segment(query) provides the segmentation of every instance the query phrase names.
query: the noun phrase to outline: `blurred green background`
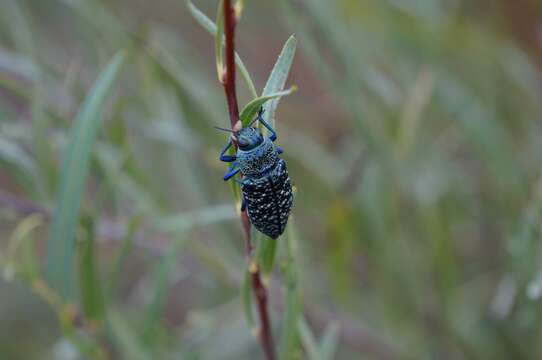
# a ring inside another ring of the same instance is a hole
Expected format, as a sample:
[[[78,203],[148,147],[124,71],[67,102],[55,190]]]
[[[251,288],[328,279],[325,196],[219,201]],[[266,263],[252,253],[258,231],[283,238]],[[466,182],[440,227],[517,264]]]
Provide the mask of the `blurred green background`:
[[[271,314],[275,338],[284,359],[542,359],[542,253],[540,226],[542,211],[542,128],[541,121],[542,5],[528,0],[282,0],[278,1],[247,1],[237,31],[237,48],[260,92],[287,37],[295,33],[299,45],[288,83],[300,87],[298,92],[282,99],[276,116],[279,141],[298,192],[288,242],[279,240],[277,265],[270,279]],[[0,359],[262,359],[253,328],[244,318],[240,291],[246,266],[241,229],[231,198],[230,187],[221,181],[225,166],[216,158],[227,137],[211,127],[229,125],[222,86],[216,80],[213,39],[191,16],[183,0],[0,0],[0,271]],[[55,306],[57,294],[46,285],[44,273],[52,212],[58,200],[62,154],[70,139],[70,127],[91,87],[114,53],[126,48],[126,61],[105,100],[76,231],[77,266],[74,274],[78,285],[69,306]],[[195,4],[214,20],[218,1],[200,1]],[[241,79],[237,80],[241,106],[251,98]],[[302,308],[288,306],[292,291]],[[289,323],[287,311],[300,311],[294,323]],[[284,352],[284,333],[292,339]]]

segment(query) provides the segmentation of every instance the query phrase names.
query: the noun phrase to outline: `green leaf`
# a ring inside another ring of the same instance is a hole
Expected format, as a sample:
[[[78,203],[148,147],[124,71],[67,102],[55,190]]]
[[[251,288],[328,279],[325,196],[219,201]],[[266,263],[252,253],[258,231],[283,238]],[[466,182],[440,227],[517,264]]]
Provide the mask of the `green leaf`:
[[[133,216],[129,222],[126,234],[123,239],[117,251],[113,265],[109,273],[109,281],[107,287],[107,297],[110,299],[114,297],[117,286],[117,283],[121,275],[121,272],[124,265],[129,254],[133,248],[134,238],[141,224],[141,217]]]
[[[332,360],[336,351],[338,342],[338,337],[339,333],[337,324],[333,323],[327,326],[320,345],[319,346],[315,337],[304,318],[300,318],[298,322],[298,327],[302,342],[310,360]]]
[[[149,294],[150,298],[146,311],[146,318],[143,330],[143,336],[144,342],[148,345],[153,345],[160,330],[160,320],[162,316],[166,298],[168,291],[171,274],[175,267],[179,250],[186,242],[186,237],[180,234],[173,242],[168,250],[164,259],[160,262],[154,270],[152,276],[152,287]]]
[[[211,20],[202,12],[189,0],[187,0],[187,5],[192,15],[199,24],[212,35],[216,37],[217,31],[217,27],[215,23]],[[235,52],[235,62],[239,70],[241,75],[247,86],[253,98],[257,98],[258,96],[253,82],[248,71],[239,55]],[[225,39],[222,39],[222,43],[224,43]]]
[[[0,263],[3,268],[3,275],[6,280],[10,280],[15,273],[21,274],[27,280],[31,283],[39,276],[39,263],[36,257],[35,243],[30,237],[31,233],[41,226],[45,220],[41,214],[33,214],[21,220],[15,228],[8,240],[8,244],[7,253],[4,259],[0,258]],[[18,256],[21,251],[22,262]]]
[[[85,316],[89,319],[100,321],[103,319],[104,309],[105,309],[102,289],[100,283],[100,277],[96,262],[94,226],[92,216],[86,216],[82,219],[81,234],[81,241],[78,242],[78,258],[80,285],[80,300]]]
[[[319,355],[320,351],[316,340],[314,335],[306,322],[304,318],[300,318],[298,322],[298,327],[301,340],[310,360],[321,360]]]
[[[241,299],[243,310],[244,310],[245,318],[250,327],[254,327],[255,325],[252,308],[252,295],[251,274],[248,268],[245,273],[243,284],[241,290]]]
[[[282,321],[280,344],[279,350],[281,359],[287,359],[292,358],[292,353],[294,353],[298,342],[298,323],[301,315],[302,305],[298,285],[298,278],[296,260],[297,238],[294,229],[294,219],[292,215],[284,237],[287,258],[284,267],[286,292],[284,301],[285,305],[285,309]]]
[[[243,123],[243,127],[247,126],[250,122],[256,115],[261,107],[267,102],[271,100],[279,98],[283,96],[289,95],[297,89],[296,87],[291,87],[290,89],[269,94],[255,99],[249,102],[243,109],[240,114],[240,119]]]
[[[261,234],[259,241],[259,252],[258,257],[261,271],[264,276],[268,276],[273,270],[275,262],[277,249],[278,241],[268,237]]]
[[[108,329],[112,336],[113,341],[120,354],[123,354],[122,358],[138,360],[150,360],[151,358],[146,347],[141,343],[139,341],[134,331],[134,328],[128,324],[126,322],[116,311],[110,311],[108,314]]]
[[[320,350],[320,360],[333,360],[336,350],[337,350],[339,330],[338,325],[333,323],[326,327],[325,332],[321,341]]]
[[[267,96],[280,91],[283,90],[285,84],[293,61],[296,49],[297,41],[294,36],[291,36],[286,42],[275,64],[263,90],[262,97]],[[264,105],[264,109],[265,111],[263,117],[273,128],[274,126],[274,115],[280,98],[276,98]]]
[[[18,50],[23,53],[31,55],[35,52],[33,31],[34,26],[31,22],[23,2],[13,0],[3,1],[2,7],[2,11],[0,14],[8,34]]]
[[[47,113],[44,97],[46,90],[39,84],[36,83],[31,103],[32,115],[32,148],[35,155],[39,182],[42,193],[40,194],[43,199],[50,200],[50,196],[54,191],[54,186],[57,177],[53,147],[48,135],[48,130],[51,125],[51,118]]]
[[[20,171],[30,178],[34,178],[36,174],[36,165],[33,159],[25,152],[23,148],[16,143],[6,138],[0,136],[0,162],[8,163],[16,169]]]
[[[133,204],[132,206],[137,213],[147,214],[156,213],[158,205],[153,197],[149,192],[149,190],[140,183],[137,174],[132,173],[129,165],[130,159],[125,159],[121,150],[104,142],[99,142],[95,152],[95,157],[98,163],[104,172],[105,178],[111,183],[115,193],[127,197]]]
[[[89,169],[89,160],[100,122],[102,109],[106,98],[120,70],[125,57],[124,52],[120,52],[115,55],[90,91],[81,108],[76,118],[70,134],[69,143],[64,152],[63,161],[58,189],[58,196],[49,233],[46,264],[46,276],[52,288],[65,300],[73,296],[74,252],[74,238],[80,206]]]
[[[23,186],[26,191],[30,193],[35,191],[39,182],[37,167],[33,158],[29,156],[23,148],[17,143],[5,138],[0,135],[0,168],[10,168],[7,172],[10,176]]]
[[[216,19],[216,31],[214,36],[215,38],[215,54],[216,58],[217,74],[220,81],[222,74],[224,65],[223,62],[223,55],[222,48],[223,40],[222,42],[224,29],[223,24],[224,18],[223,20],[224,11],[223,0],[220,0],[218,6],[217,14]]]

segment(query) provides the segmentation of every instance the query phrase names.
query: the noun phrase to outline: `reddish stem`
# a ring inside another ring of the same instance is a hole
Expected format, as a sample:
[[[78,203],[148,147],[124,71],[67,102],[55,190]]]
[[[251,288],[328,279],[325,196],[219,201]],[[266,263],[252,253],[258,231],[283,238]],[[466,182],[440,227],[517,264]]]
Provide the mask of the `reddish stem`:
[[[222,80],[226,96],[232,130],[239,120],[239,112],[236,94],[235,73],[235,55],[234,39],[235,25],[234,10],[231,4],[231,0],[224,0],[224,24],[225,44],[226,72]],[[271,322],[269,317],[268,306],[267,290],[262,281],[260,271],[256,264],[256,268],[251,268],[251,276],[252,288],[257,305],[257,309],[260,320],[260,327],[258,335],[262,348],[267,360],[274,360],[275,358],[271,327]],[[245,241],[245,248],[247,260],[250,266],[252,254],[251,229],[251,225],[246,210],[241,213],[241,221],[243,229]]]
[[[225,44],[226,72],[223,81],[229,112],[230,120],[232,128],[233,128],[239,119],[239,113],[236,92],[235,60],[234,56],[235,52],[234,36],[235,28],[234,10],[231,4],[231,0],[224,0],[224,17],[225,19],[224,24]]]
[[[261,280],[259,269],[251,275],[253,291],[257,302],[257,308],[260,318],[261,326],[258,335],[267,360],[274,360],[275,356],[271,330],[271,323],[268,310],[267,290]]]

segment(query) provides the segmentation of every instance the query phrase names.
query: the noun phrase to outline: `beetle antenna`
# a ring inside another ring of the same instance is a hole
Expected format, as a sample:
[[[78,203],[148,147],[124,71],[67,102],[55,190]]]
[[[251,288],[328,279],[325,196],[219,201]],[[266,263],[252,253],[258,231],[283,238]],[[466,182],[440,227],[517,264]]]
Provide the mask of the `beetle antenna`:
[[[227,132],[234,133],[236,133],[233,130],[220,127],[216,126],[213,126],[215,129]]]
[[[263,120],[262,115],[263,115],[265,111],[262,106],[258,112],[257,117],[249,123],[249,127],[253,125],[256,121]]]
[[[255,122],[259,120],[259,117],[256,118],[249,123],[248,127],[251,127]]]

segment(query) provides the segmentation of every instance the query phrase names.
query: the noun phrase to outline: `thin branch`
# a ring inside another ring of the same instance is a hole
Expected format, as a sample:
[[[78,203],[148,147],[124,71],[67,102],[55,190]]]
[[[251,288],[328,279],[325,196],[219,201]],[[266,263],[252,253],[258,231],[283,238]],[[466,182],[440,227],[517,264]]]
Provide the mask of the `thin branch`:
[[[235,45],[234,41],[235,25],[234,10],[231,4],[231,0],[224,0],[224,23],[225,45],[226,69],[223,81],[229,112],[230,120],[232,128],[234,127],[239,119],[239,113],[236,92],[235,57]]]
[[[261,275],[257,264],[251,262],[252,254],[251,227],[249,219],[245,209],[241,214],[241,220],[244,233],[246,254],[248,265],[251,270],[251,276],[252,288],[257,305],[257,309],[260,320],[260,327],[258,333],[259,339],[267,360],[274,360],[275,356],[271,328],[271,322],[269,316],[267,290],[261,280]],[[234,38],[236,21],[234,9],[230,0],[224,0],[224,26],[225,44],[226,72],[222,78],[227,101],[231,125],[232,129],[238,128],[239,114],[236,92],[235,73],[235,60],[234,56],[235,52]]]

